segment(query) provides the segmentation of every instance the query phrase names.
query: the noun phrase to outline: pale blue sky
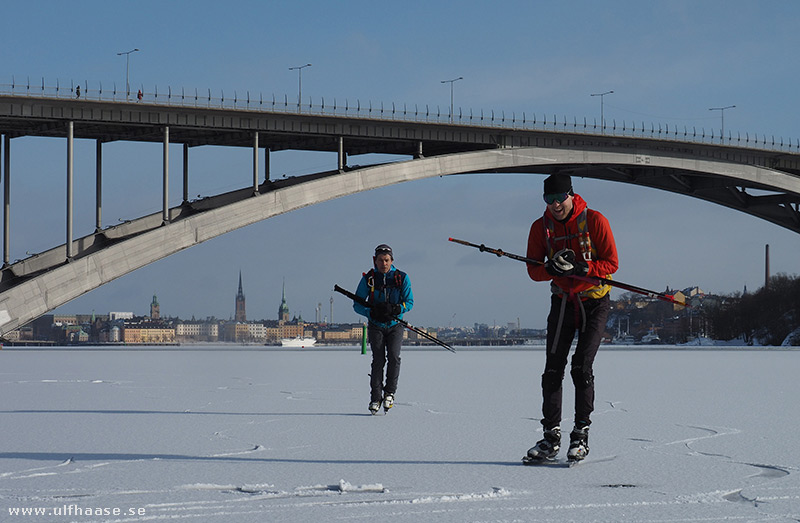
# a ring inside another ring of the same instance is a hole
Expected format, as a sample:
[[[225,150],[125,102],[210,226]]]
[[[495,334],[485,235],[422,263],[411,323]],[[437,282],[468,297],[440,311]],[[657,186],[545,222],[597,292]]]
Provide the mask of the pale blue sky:
[[[303,72],[303,97],[449,108],[450,89],[440,81],[463,76],[454,86],[456,107],[599,120],[599,99],[589,94],[615,90],[605,98],[605,119],[719,129],[721,114],[708,108],[737,105],[725,113],[725,131],[798,139],[796,87],[800,76],[791,56],[800,46],[800,4],[794,1],[546,2],[409,1],[391,4],[370,1],[216,2],[201,1],[63,2],[5,2],[0,28],[0,82],[84,83],[108,89],[125,84],[125,58],[116,53],[139,48],[130,58],[130,80],[133,87],[246,94],[296,98],[298,76],[288,68],[312,62]],[[394,246],[397,266],[409,273],[417,301],[407,319],[416,325],[471,325],[476,322],[544,327],[549,286],[530,282],[522,265],[446,242],[452,236],[524,254],[528,227],[543,212],[540,175],[441,177],[377,190],[299,210],[220,237],[140,270],[59,308],[59,312],[130,311],[144,315],[155,292],[164,315],[232,317],[239,269],[242,273],[250,319],[276,319],[283,279],[291,312],[313,321],[318,302],[327,318],[334,283],[353,289],[370,264],[373,246],[385,242]],[[799,235],[752,217],[694,199],[621,184],[574,179],[575,190],[611,220],[620,254],[619,280],[656,290],[697,285],[710,292],[729,293],[763,285],[765,244],[770,243],[772,272],[795,273],[800,253]],[[12,140],[12,259],[64,242],[64,140],[21,138]],[[104,149],[104,223],[160,210],[161,145],[111,144]],[[251,151],[201,147],[191,152],[192,193],[211,194],[249,185]],[[94,143],[76,145],[76,237],[93,231]],[[336,158],[327,154],[275,153],[272,157],[273,177],[335,168]],[[334,296],[334,321],[357,321],[343,296]],[[179,204],[180,179],[169,194]]]

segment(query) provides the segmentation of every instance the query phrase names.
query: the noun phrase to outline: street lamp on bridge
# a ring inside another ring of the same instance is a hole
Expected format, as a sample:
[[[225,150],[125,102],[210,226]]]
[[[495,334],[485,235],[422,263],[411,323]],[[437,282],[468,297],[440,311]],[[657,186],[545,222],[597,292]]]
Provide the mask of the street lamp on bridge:
[[[304,65],[294,67],[290,67],[289,70],[298,70],[298,112],[301,112],[302,94],[302,69],[313,65],[309,63]]]
[[[604,113],[604,96],[610,94],[614,93],[613,89],[605,92],[592,94],[590,96],[594,97],[595,96],[600,96],[601,102],[601,132],[603,135],[605,130]]]
[[[724,139],[724,111],[727,109],[734,108],[737,106],[733,105],[728,106],[713,108],[709,108],[710,111],[719,110],[721,114],[721,133],[720,142],[723,143]]]
[[[454,79],[441,81],[441,83],[449,83],[450,85],[450,123],[453,123],[454,104],[453,101],[453,85],[455,82],[463,79],[463,77],[459,77]]]
[[[138,48],[136,48],[129,51],[116,53],[118,56],[125,55],[126,57],[126,101],[128,100],[130,92],[129,79],[129,57],[132,53],[140,51]]]

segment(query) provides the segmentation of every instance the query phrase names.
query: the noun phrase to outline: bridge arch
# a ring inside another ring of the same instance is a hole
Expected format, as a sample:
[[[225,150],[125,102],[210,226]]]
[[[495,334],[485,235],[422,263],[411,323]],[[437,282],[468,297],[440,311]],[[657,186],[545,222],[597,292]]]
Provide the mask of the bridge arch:
[[[560,172],[572,175],[646,186],[678,193],[727,206],[800,232],[800,176],[756,165],[678,155],[640,148],[633,152],[593,149],[569,149],[550,147],[509,147],[458,153],[309,175],[282,180],[263,182],[255,194],[248,188],[188,203],[169,210],[169,220],[163,222],[161,213],[146,216],[76,240],[72,247],[73,256],[66,261],[65,244],[4,268],[0,301],[0,334],[10,331],[100,286],[165,257],[231,231],[294,210],[333,199],[394,184],[438,176],[477,173],[530,173],[545,174]],[[769,194],[751,194],[752,190]]]

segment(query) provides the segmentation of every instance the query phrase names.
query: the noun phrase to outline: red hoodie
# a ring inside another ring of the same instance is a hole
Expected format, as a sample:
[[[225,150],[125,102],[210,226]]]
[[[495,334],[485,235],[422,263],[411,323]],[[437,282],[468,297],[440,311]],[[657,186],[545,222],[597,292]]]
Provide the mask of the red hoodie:
[[[554,241],[552,246],[555,252],[565,248],[573,249],[577,256],[581,256],[580,244],[577,237],[578,229],[577,218],[588,205],[577,193],[573,197],[573,211],[565,223],[555,220],[548,207],[543,217],[536,220],[531,226],[528,240],[527,257],[536,260],[546,261],[549,254],[544,221],[545,215],[555,224],[555,237],[571,236],[571,238]],[[587,224],[593,249],[596,251],[588,263],[589,269],[588,276],[595,276],[607,278],[618,269],[618,259],[615,241],[608,221],[600,212],[587,209]],[[545,281],[552,280],[559,288],[569,293],[578,293],[594,287],[592,297],[600,297],[608,292],[611,288],[606,286],[605,292],[601,291],[602,287],[595,286],[591,283],[568,277],[554,277],[547,273],[543,265],[526,264],[530,278],[536,281]]]

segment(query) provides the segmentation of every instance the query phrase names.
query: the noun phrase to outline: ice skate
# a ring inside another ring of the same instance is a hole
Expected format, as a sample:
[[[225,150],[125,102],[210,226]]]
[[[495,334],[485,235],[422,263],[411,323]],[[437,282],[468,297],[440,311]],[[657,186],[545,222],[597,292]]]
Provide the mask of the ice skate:
[[[537,442],[535,446],[528,450],[527,454],[522,460],[527,463],[533,463],[549,461],[554,459],[560,450],[560,444],[561,436],[560,427],[554,427],[549,429],[545,429],[543,433],[543,438]]]
[[[384,396],[383,405],[384,411],[386,412],[393,407],[394,403],[394,394],[390,393],[389,393]]]
[[[573,462],[577,462],[582,460],[589,454],[588,437],[589,425],[583,425],[579,426],[577,424],[570,434],[570,446],[567,455],[568,461]]]

